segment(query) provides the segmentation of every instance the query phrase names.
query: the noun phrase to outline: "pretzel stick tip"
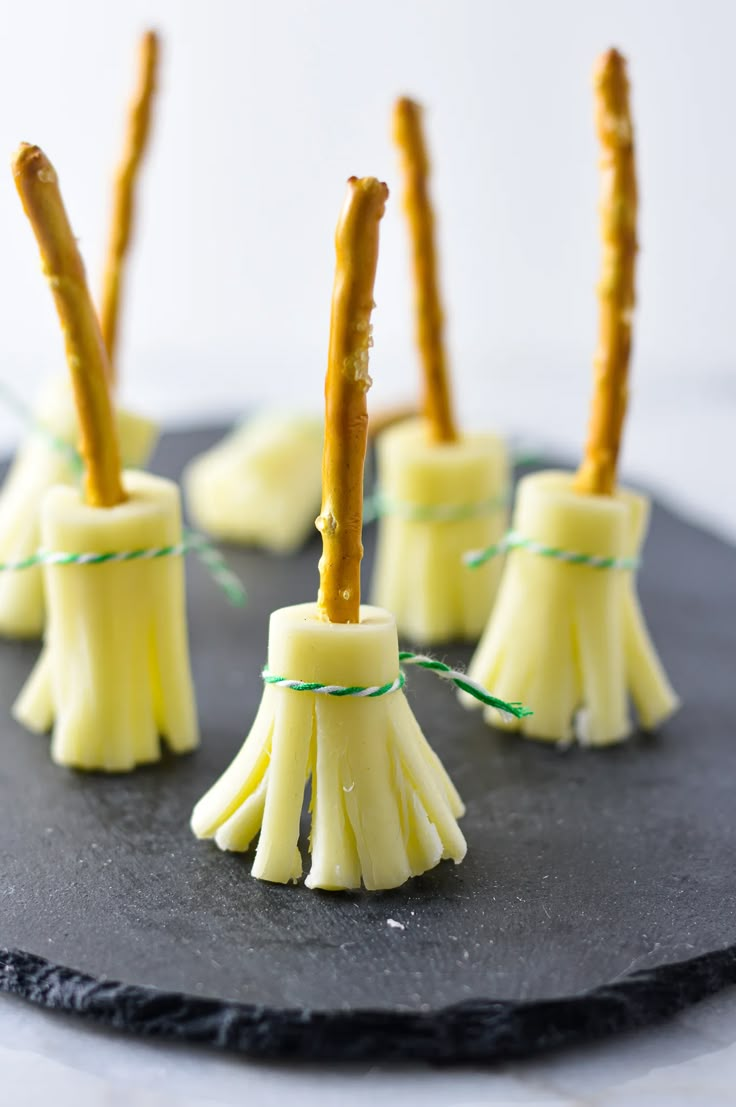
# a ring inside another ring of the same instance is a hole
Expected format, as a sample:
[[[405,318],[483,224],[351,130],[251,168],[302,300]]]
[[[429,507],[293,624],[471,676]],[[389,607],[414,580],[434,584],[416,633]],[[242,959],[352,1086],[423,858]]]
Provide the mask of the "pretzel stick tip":
[[[109,237],[100,298],[100,320],[103,337],[109,356],[111,372],[114,378],[119,326],[121,292],[125,260],[131,241],[135,210],[135,186],[150,134],[153,102],[156,90],[160,50],[160,38],[154,30],[148,30],[140,38],[136,88],[129,104],[125,137],[121,159],[115,174]]]
[[[13,176],[25,212],[31,224],[39,246],[43,271],[50,285],[64,335],[67,362],[71,373],[80,430],[80,449],[86,465],[85,491],[87,502],[93,506],[108,507],[124,501],[116,426],[113,418],[108,382],[108,361],[97,318],[87,285],[83,263],[60,194],[56,172],[39,147],[22,143],[12,161]]]
[[[429,160],[422,130],[422,107],[417,101],[405,96],[397,99],[394,105],[393,114],[393,139],[398,149],[403,152],[410,148],[412,153],[411,164],[410,168],[416,173],[425,174],[429,173]]]
[[[371,383],[369,372],[369,350],[372,344],[371,319],[379,237],[378,231],[388,195],[387,186],[374,178],[351,177],[335,235],[336,260],[325,393],[325,433],[323,457],[323,503],[316,525],[322,534],[323,552],[319,565],[320,583],[318,602],[321,617],[333,623],[358,623],[360,611],[360,566],[363,554],[362,539],[363,480],[368,424],[366,395]]]
[[[418,103],[406,96],[396,100],[393,113],[393,138],[398,151],[404,184],[403,204],[410,231],[415,305],[416,335],[422,369],[423,387],[423,406],[431,438],[439,443],[457,440],[458,433],[453,413],[443,330],[444,319],[439,290],[433,212],[428,190],[429,160],[422,127],[422,109]]]
[[[599,338],[594,362],[595,374],[593,403],[584,457],[575,479],[575,489],[582,493],[611,495],[616,486],[618,460],[627,405],[632,322],[635,303],[635,265],[637,249],[637,184],[632,122],[625,60],[618,50],[611,49],[600,57],[594,71],[596,124],[601,153],[600,229],[602,244],[601,278],[598,287],[599,309]]]

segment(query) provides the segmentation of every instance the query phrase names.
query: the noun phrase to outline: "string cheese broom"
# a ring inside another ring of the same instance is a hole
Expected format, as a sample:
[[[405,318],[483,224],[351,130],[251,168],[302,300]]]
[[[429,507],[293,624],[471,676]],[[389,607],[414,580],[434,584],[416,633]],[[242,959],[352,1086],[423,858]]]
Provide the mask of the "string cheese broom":
[[[75,484],[79,477],[79,460],[74,446],[77,417],[66,377],[47,386],[33,415],[22,412],[32,423],[32,430],[18,451],[0,494],[0,561],[9,562],[21,561],[35,553],[39,544],[38,502],[47,488],[60,484]],[[111,366],[116,360],[120,291],[133,220],[133,200],[137,172],[147,144],[158,59],[158,39],[149,31],[141,40],[137,89],[131,102],[123,157],[116,176],[109,246],[99,313]],[[41,569],[34,566],[23,572],[0,575],[0,634],[11,637],[39,637],[44,626],[44,601]],[[150,421],[123,410],[116,415],[124,463],[136,467],[145,463],[153,447],[157,431]],[[5,401],[15,403],[9,395]]]
[[[180,556],[182,540],[178,487],[172,482],[141,472],[121,472],[116,428],[110,400],[108,356],[87,287],[83,264],[63,205],[53,167],[37,147],[22,144],[12,162],[17,189],[39,244],[43,269],[49,281],[63,330],[80,432],[80,450],[85,466],[84,488],[61,485],[48,490],[41,503],[41,538],[45,551],[44,579],[48,605],[46,639],[41,657],[15,705],[14,716],[33,731],[46,731],[53,725],[52,758],[59,763],[85,769],[123,771],[160,758],[160,734],[176,753],[191,750],[199,740],[188,653],[183,568]]]
[[[508,460],[503,442],[491,433],[460,433],[453,414],[443,335],[443,320],[437,280],[434,238],[434,219],[427,189],[428,159],[422,129],[420,107],[409,99],[399,99],[394,108],[394,135],[400,154],[405,187],[404,204],[411,233],[416,309],[417,340],[423,371],[423,418],[400,423],[377,438],[379,528],[373,591],[374,602],[394,612],[400,633],[417,642],[432,644],[458,638],[479,638],[494,598],[502,566],[489,560],[475,575],[463,571],[461,556],[465,550],[498,542],[507,525]]]
[[[214,838],[220,849],[245,851],[260,831],[252,872],[258,878],[283,884],[298,879],[303,869],[298,843],[305,784],[312,777],[311,869],[305,883],[313,889],[392,888],[437,865],[443,857],[460,862],[467,848],[456,821],[463,806],[439,761],[426,742],[403,694],[395,620],[385,609],[360,605],[360,580],[363,474],[367,429],[368,358],[379,227],[388,190],[374,178],[351,179],[336,234],[336,263],[327,376],[322,509],[317,522],[323,541],[318,602],[280,609],[271,614],[265,693],[250,733],[231,766],[195,807],[191,825],[198,838]]]
[[[626,406],[634,292],[637,198],[633,138],[625,60],[613,49],[601,57],[595,72],[597,130],[602,149],[600,206],[603,262],[599,291],[599,335],[592,416],[584,460],[576,475],[553,471],[526,476],[519,485],[512,530],[503,545],[510,548],[497,603],[468,672],[473,678],[493,683],[499,694],[511,687],[534,707],[534,715],[520,720],[504,718],[488,708],[488,721],[520,730],[529,737],[557,741],[575,737],[582,743],[603,747],[630,735],[629,696],[634,702],[641,727],[652,730],[676,709],[677,701],[650,640],[635,591],[635,568],[647,525],[648,503],[645,497],[616,487],[616,471]],[[492,550],[468,560],[480,563]]]

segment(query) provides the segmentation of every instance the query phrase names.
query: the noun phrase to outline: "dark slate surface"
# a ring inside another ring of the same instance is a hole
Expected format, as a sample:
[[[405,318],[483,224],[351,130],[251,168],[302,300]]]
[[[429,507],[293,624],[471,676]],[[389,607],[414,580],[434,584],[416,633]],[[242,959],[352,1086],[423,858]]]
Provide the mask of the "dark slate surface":
[[[736,979],[736,889],[732,873],[736,846],[736,728],[733,691],[736,650],[736,555],[733,548],[657,506],[640,581],[648,620],[685,707],[660,735],[607,751],[557,750],[492,732],[431,675],[412,674],[408,691],[412,705],[466,800],[469,855],[461,867],[446,864],[395,893],[338,895],[262,884],[249,877],[250,857],[223,853],[191,836],[187,824],[192,805],[238,749],[259,702],[270,609],[311,598],[316,590],[317,539],[297,558],[275,561],[255,552],[227,551],[251,593],[247,609],[231,610],[195,559],[188,564],[192,652],[203,732],[202,750],[123,777],[84,776],[51,765],[46,740],[30,735],[6,717],[0,766],[0,944],[17,949],[0,956],[0,987],[130,1029],[222,1045],[261,1055],[329,1057],[425,1057],[442,1061],[506,1057],[653,1019]],[[0,642],[0,697],[9,706],[34,660],[33,646]],[[184,460],[213,440],[212,432],[167,435],[153,468],[176,477]],[[470,651],[461,646],[443,651],[448,660],[466,662]],[[371,533],[366,534],[366,571],[371,564]]]

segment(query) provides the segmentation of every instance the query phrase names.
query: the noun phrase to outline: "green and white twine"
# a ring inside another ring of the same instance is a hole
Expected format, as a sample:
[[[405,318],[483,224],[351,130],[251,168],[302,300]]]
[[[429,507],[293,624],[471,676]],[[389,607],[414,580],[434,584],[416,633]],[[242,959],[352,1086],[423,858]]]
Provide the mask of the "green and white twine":
[[[482,686],[468,677],[465,673],[431,657],[406,651],[399,651],[399,665],[413,665],[434,673],[438,677],[451,683],[483,704],[494,708],[507,715],[522,718],[532,714],[531,710],[516,702],[507,702],[492,695]],[[264,683],[278,686],[294,691],[302,691],[342,698],[376,698],[396,692],[404,687],[407,678],[400,667],[398,675],[394,681],[379,686],[346,686],[296,680],[271,673],[267,666],[263,668],[262,677]]]
[[[0,572],[21,571],[44,565],[62,566],[77,565],[97,565],[162,559],[194,552],[206,567],[233,606],[243,606],[247,598],[245,589],[238,577],[228,567],[223,557],[203,535],[185,529],[182,542],[164,546],[142,548],[124,551],[92,552],[71,552],[40,549],[34,554],[16,561],[0,562]]]
[[[294,691],[304,691],[336,697],[377,698],[394,692],[404,687],[406,679],[401,671],[395,680],[379,686],[345,686],[301,681],[272,674],[267,667],[262,670],[262,678],[265,684],[276,685]]]
[[[538,556],[570,564],[585,566],[596,569],[610,569],[628,571],[637,570],[640,564],[640,559],[633,557],[616,557],[584,553],[547,545],[525,536],[513,529],[507,532],[500,542],[483,550],[469,551],[463,557],[464,563],[471,568],[477,568],[494,558],[514,549],[523,549]]]
[[[457,522],[492,514],[505,508],[510,500],[508,491],[481,501],[454,504],[450,503],[425,505],[391,498],[379,489],[364,499],[363,522],[369,523],[383,516],[395,515],[407,521],[418,522]]]

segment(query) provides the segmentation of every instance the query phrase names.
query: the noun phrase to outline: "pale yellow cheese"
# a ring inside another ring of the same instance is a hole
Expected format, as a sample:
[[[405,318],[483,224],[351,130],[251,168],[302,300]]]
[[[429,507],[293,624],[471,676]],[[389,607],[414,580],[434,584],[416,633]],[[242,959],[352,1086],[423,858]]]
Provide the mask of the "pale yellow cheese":
[[[402,690],[376,698],[339,698],[267,684],[255,722],[238,756],[194,809],[191,828],[199,838],[213,838],[221,849],[245,851],[260,831],[252,872],[258,878],[283,884],[299,878],[303,868],[298,842],[305,783],[312,776],[311,868],[305,883],[310,887],[334,890],[364,887],[375,890],[392,888],[437,865],[444,857],[460,862],[467,848],[456,821],[465,809],[446,772],[420,730]],[[370,687],[392,682],[398,674],[398,640],[394,617],[379,608],[362,606],[359,624],[333,624],[321,621],[315,602],[277,610],[271,615],[268,658],[270,672],[292,679],[336,685]]]
[[[14,717],[34,731],[53,729],[51,752],[55,762],[79,768],[121,772],[161,757],[161,738],[176,753],[188,752],[198,744],[198,729],[188,650],[183,556],[170,556],[157,559],[95,565],[47,565],[43,570],[48,606],[46,638],[41,657],[14,707]],[[86,506],[77,488],[58,486],[46,492],[41,511],[41,536],[44,547],[52,551],[106,553],[177,545],[181,540],[180,492],[173,482],[141,472],[125,472],[124,485],[129,498],[112,509]]]
[[[76,416],[68,383],[60,379],[51,383],[44,392],[36,413],[39,429],[30,431],[18,450],[0,493],[0,563],[16,562],[36,553],[40,543],[39,503],[47,489],[58,484],[76,484],[79,477],[69,456],[44,435],[42,427],[59,439],[74,446],[78,436]],[[42,635],[45,617],[42,575],[39,567],[21,571],[0,572],[0,636],[33,638]],[[121,410],[117,416],[122,456],[125,464],[134,467],[145,465],[155,442],[157,430],[153,422]]]
[[[430,443],[423,420],[411,419],[386,430],[377,441],[378,482],[385,505],[380,516],[372,598],[375,603],[395,613],[399,632],[413,641],[431,645],[459,638],[477,640],[485,624],[494,600],[501,571],[501,561],[492,561],[471,573],[461,559],[466,551],[498,543],[506,529],[509,467],[505,444],[493,434],[465,434],[453,443]],[[410,515],[434,510],[456,512],[461,518],[431,519],[414,518]]]
[[[494,611],[470,665],[468,674],[502,698],[523,701],[535,714],[517,721],[486,707],[486,718],[495,725],[521,731],[528,737],[553,741],[577,740],[583,744],[601,746],[621,741],[633,732],[628,699],[632,699],[642,728],[651,729],[663,722],[679,705],[649,637],[640,609],[633,571],[569,564],[520,548],[509,552]],[[640,554],[648,519],[648,502],[643,496],[621,489],[613,496],[580,495],[573,490],[571,473],[548,471],[527,476],[520,482],[512,527],[525,537],[548,546],[582,554],[628,558]],[[469,707],[478,703],[463,693],[460,699]]]
[[[320,506],[323,429],[321,420],[308,416],[265,412],[235,429],[213,448],[193,460],[184,474],[184,484],[190,516],[197,527],[222,540],[261,547],[283,555],[297,550],[314,532],[314,520]]]

